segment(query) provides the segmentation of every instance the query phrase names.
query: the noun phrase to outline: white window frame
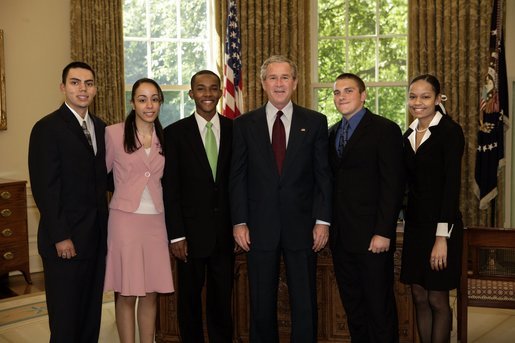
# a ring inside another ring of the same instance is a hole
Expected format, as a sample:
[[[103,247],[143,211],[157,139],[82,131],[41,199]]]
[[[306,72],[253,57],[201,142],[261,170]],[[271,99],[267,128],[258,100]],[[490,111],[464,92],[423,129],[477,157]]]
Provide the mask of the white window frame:
[[[318,77],[318,34],[319,30],[318,13],[318,4],[319,0],[310,0],[311,23],[310,28],[310,36],[312,37],[311,52],[311,59],[313,67],[311,70],[311,87],[312,103],[314,108],[318,109],[317,91],[318,89],[333,88],[334,82],[319,82]],[[378,87],[408,87],[409,81],[407,80],[408,76],[407,74],[405,81],[388,82],[378,81],[366,81],[367,89]],[[380,34],[357,36],[352,36],[354,39],[375,37],[376,42],[384,38],[396,38],[404,36],[408,39],[407,34]],[[377,80],[378,76],[377,74],[379,65],[379,52],[378,50],[379,44],[376,44],[375,61],[375,79]],[[344,37],[344,39],[348,40],[348,32],[346,32],[345,36],[330,36],[325,38],[335,38]],[[379,107],[379,98],[375,97],[374,109]],[[379,16],[379,6],[376,1],[376,15]],[[376,20],[376,32],[379,32],[379,22]],[[408,121],[408,117],[406,114],[406,126]],[[338,77],[335,73],[334,78]],[[345,53],[348,54],[348,48]],[[346,21],[350,18],[346,17]],[[409,62],[407,58],[407,66]]]
[[[153,78],[152,65],[152,42],[178,43],[176,52],[178,67],[178,84],[159,84],[163,91],[180,91],[180,117],[181,119],[191,114],[184,111],[186,102],[193,101],[188,97],[187,92],[190,88],[190,80],[192,75],[182,75],[182,54],[178,53],[181,49],[183,43],[202,43],[208,46],[207,61],[206,69],[216,71],[217,60],[220,53],[218,46],[220,39],[216,32],[214,20],[215,16],[215,0],[202,0],[206,2],[207,20],[207,25],[208,29],[205,39],[191,38],[182,38],[180,29],[177,30],[177,37],[169,38],[153,38],[151,35],[150,17],[151,13],[149,0],[145,0],[146,21],[145,25],[146,33],[146,37],[139,37],[123,36],[123,42],[129,41],[146,42],[147,54],[147,74],[140,77],[146,77]],[[180,1],[192,1],[190,0],[177,0],[179,3],[176,7],[176,15],[177,27],[180,28],[181,15],[180,11]],[[133,83],[125,83],[125,92],[131,92]]]

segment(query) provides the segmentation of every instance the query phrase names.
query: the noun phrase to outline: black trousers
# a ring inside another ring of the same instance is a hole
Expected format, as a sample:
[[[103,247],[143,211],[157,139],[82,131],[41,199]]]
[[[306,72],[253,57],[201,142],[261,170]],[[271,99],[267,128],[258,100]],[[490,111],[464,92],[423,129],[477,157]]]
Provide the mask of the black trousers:
[[[279,342],[277,319],[277,297],[279,284],[280,260],[282,254],[286,270],[286,277],[290,301],[291,315],[291,341],[297,343],[309,343],[316,342],[317,334],[317,309],[316,286],[316,254],[310,249],[292,251],[279,248],[273,251],[256,251],[251,249],[247,254],[250,297],[250,343],[274,343]]]
[[[94,343],[98,342],[101,320],[103,291],[105,272],[105,253],[92,258],[84,259],[65,259],[43,258],[46,298],[51,336],[50,343],[67,343],[71,342],[84,343]]]
[[[351,338],[353,343],[395,343],[399,341],[397,312],[394,291],[394,272],[393,251],[376,254],[370,252],[366,253],[352,253],[346,252],[341,248],[336,247],[332,252],[335,275],[338,285],[341,298],[346,314]]]
[[[234,253],[218,254],[204,258],[194,258],[188,257],[187,263],[177,260],[178,276],[178,318],[181,341],[185,343],[204,343],[202,312],[202,291],[205,284],[206,288],[206,319],[210,343],[224,343],[232,342],[233,324],[231,312],[234,266]]]

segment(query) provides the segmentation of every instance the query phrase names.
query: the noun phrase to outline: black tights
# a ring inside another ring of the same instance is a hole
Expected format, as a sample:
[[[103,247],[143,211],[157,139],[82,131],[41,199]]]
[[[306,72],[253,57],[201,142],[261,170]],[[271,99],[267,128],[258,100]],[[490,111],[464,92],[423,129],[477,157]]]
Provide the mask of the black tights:
[[[439,291],[427,290],[416,283],[411,285],[413,299],[416,309],[417,325],[421,343],[446,343],[450,342],[450,335],[452,323],[452,312],[449,303],[449,291]]]

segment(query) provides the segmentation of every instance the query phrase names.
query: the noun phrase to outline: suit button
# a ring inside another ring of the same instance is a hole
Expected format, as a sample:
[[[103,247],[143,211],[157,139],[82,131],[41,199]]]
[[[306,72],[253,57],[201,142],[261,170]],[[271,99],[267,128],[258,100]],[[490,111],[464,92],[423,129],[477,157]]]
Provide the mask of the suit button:
[[[150,172],[146,171],[148,172],[145,172],[144,176],[145,174],[145,177],[149,178],[147,177],[150,177]]]

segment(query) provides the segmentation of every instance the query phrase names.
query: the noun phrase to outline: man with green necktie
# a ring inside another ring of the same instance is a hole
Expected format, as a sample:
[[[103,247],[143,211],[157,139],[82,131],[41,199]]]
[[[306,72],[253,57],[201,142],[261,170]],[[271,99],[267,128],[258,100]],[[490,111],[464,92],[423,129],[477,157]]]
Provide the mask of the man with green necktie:
[[[182,342],[204,342],[201,293],[207,277],[206,302],[206,311],[209,342],[232,342],[231,300],[233,280],[234,258],[234,243],[229,211],[228,180],[232,146],[232,120],[217,114],[216,107],[222,94],[220,78],[214,73],[208,70],[202,70],[192,76],[189,97],[195,101],[195,113],[165,128],[165,168],[163,178],[163,187],[166,222],[173,255],[177,258],[178,282],[178,314],[179,328]]]

